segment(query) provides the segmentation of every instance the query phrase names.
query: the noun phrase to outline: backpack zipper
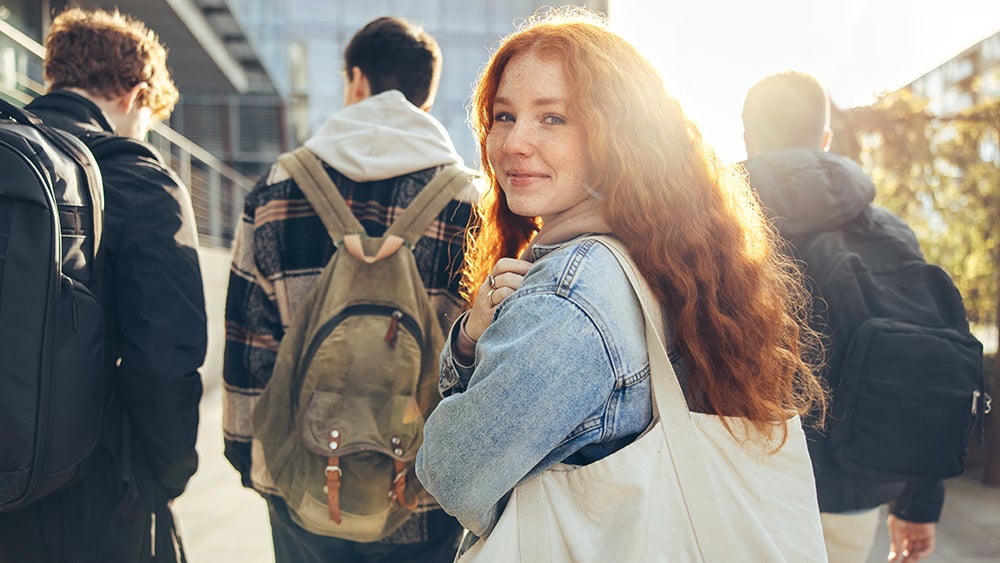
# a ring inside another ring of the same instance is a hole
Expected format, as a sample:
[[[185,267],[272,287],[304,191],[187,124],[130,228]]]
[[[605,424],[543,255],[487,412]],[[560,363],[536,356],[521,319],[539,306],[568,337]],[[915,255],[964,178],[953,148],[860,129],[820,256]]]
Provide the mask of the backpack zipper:
[[[983,415],[990,414],[992,407],[992,399],[989,394],[985,394],[979,390],[973,390],[973,399],[971,413],[975,415],[977,414],[980,403],[982,402],[984,406]]]
[[[71,302],[71,309],[74,331],[79,333],[79,316],[77,298],[73,279],[67,276],[63,275],[63,281],[68,288],[69,295]]]
[[[389,326],[383,340],[393,348],[395,347],[395,341],[399,323],[403,316],[402,311],[396,310],[392,312]]]

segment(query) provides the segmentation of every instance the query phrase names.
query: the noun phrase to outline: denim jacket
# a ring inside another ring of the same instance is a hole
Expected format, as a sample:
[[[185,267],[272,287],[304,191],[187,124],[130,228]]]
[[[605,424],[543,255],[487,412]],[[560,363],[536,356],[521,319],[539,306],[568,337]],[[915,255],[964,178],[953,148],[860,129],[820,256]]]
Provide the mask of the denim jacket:
[[[482,538],[491,532],[513,487],[560,462],[583,465],[605,457],[633,441],[651,423],[652,409],[643,315],[637,298],[611,251],[592,238],[567,245],[533,246],[535,262],[518,290],[498,304],[493,321],[477,343],[474,364],[468,368],[456,363],[447,344],[441,356],[441,392],[446,396],[425,423],[423,444],[416,459],[416,472],[426,489],[471,532]],[[456,337],[460,320],[451,329],[449,342]]]

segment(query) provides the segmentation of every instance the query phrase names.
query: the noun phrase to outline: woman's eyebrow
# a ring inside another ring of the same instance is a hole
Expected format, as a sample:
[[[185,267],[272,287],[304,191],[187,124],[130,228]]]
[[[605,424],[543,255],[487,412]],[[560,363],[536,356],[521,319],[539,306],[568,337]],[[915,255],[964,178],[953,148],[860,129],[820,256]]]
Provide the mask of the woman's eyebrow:
[[[566,105],[566,99],[555,97],[549,97],[547,98],[539,98],[532,101],[532,105],[539,106]],[[513,104],[508,98],[502,97],[498,97],[494,99],[494,105],[500,104],[511,105]]]

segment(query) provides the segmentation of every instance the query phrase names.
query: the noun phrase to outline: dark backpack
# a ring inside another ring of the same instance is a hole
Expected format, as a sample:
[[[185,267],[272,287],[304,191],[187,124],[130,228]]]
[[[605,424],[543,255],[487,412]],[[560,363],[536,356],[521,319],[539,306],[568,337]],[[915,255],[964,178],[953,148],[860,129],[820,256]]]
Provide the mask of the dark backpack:
[[[255,483],[284,498],[292,520],[311,533],[369,543],[384,538],[408,520],[417,505],[431,500],[412,471],[426,417],[438,403],[438,357],[444,340],[441,327],[417,268],[412,248],[449,202],[471,182],[473,174],[455,165],[443,166],[381,238],[369,238],[317,158],[305,148],[278,158],[282,166],[290,173],[326,227],[337,249],[309,294],[295,312],[279,347],[272,375],[253,411],[253,472]]]
[[[99,437],[107,390],[104,361],[104,314],[98,298],[100,267],[98,263],[103,219],[103,188],[97,163],[85,144],[69,133],[47,126],[30,113],[0,99],[0,329],[0,512],[16,510],[75,481]]]
[[[982,345],[970,332],[962,298],[947,273],[924,260],[911,229],[885,209],[873,207],[847,227],[791,241],[805,265],[805,273],[812,287],[818,324],[827,340],[827,376],[833,398],[827,419],[827,447],[834,460],[848,473],[867,479],[882,481],[899,481],[949,478],[963,473],[969,435],[989,408],[982,370]]]

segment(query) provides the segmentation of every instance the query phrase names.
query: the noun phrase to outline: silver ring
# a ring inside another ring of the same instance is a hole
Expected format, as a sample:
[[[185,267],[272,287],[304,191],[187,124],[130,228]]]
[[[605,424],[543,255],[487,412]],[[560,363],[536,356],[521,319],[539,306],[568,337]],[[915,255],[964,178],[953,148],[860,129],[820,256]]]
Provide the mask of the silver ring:
[[[487,282],[488,286],[491,290],[495,290],[496,289],[496,285],[494,276],[491,273],[487,278]]]
[[[493,294],[496,290],[496,288],[492,288],[487,294],[487,296],[488,304],[491,309],[496,307],[499,303],[494,303],[492,298]]]

